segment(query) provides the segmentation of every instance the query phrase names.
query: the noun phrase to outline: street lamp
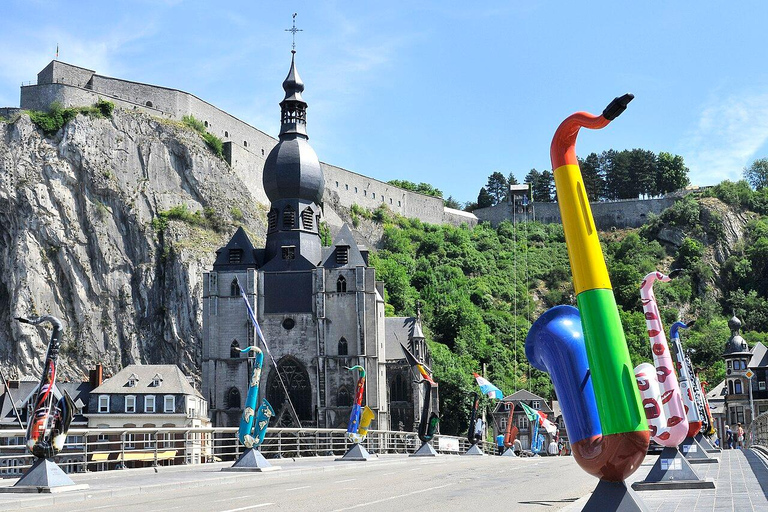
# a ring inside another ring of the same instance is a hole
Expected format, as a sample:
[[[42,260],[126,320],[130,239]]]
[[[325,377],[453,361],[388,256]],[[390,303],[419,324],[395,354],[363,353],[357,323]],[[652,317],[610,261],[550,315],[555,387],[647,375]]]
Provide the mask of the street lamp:
[[[728,401],[728,392],[727,381],[722,389],[721,394],[724,398],[724,421],[722,426],[721,424],[721,431],[723,442],[721,443],[722,449],[730,448],[731,447],[726,436],[725,426],[731,424],[729,416]]]

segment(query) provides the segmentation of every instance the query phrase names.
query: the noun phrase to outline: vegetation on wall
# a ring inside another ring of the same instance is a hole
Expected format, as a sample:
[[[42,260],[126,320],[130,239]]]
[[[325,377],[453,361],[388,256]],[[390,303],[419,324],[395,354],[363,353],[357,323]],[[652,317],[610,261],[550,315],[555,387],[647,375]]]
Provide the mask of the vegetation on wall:
[[[37,111],[28,111],[31,121],[43,131],[47,135],[54,135],[65,125],[79,114],[97,118],[111,118],[115,106],[114,103],[101,99],[99,99],[94,105],[86,107],[77,107],[65,108],[58,102],[52,102],[47,112]]]
[[[182,119],[182,123],[196,131],[201,135],[206,144],[216,156],[223,159],[223,141],[215,135],[207,131],[203,122],[190,115],[185,115]]]
[[[210,229],[222,233],[228,231],[229,225],[221,215],[212,208],[208,207],[192,212],[186,204],[182,204],[161,212],[152,220],[151,224],[154,229],[160,232],[164,231],[168,226],[169,221],[174,220],[183,222],[190,225]]]
[[[550,400],[556,398],[548,375],[531,368],[524,354],[524,339],[532,321],[550,306],[575,303],[562,225],[502,222],[495,229],[484,223],[474,228],[432,225],[391,215],[382,221],[384,232],[381,249],[369,257],[384,282],[388,314],[415,315],[420,308],[428,334],[440,396],[442,410],[459,411],[444,418],[441,429],[447,433],[462,433],[472,393],[477,389],[471,374],[486,365],[488,378],[506,393],[525,388]],[[745,323],[744,337],[751,343],[768,340],[768,234],[768,219],[753,212],[742,247],[736,247],[718,275],[713,272],[712,248],[724,241],[707,224],[714,211],[704,205],[710,195],[719,195],[738,205],[759,204],[763,193],[725,182],[706,193],[688,196],[640,229],[603,233],[601,237],[633,364],[652,360],[643,312],[639,300],[639,284],[646,273],[658,269],[685,268],[683,274],[669,283],[659,283],[654,287],[666,327],[676,320],[696,320],[696,326],[682,334],[685,346],[692,349],[693,364],[702,369],[702,377],[713,386],[723,378],[725,370],[721,356],[728,337],[727,318],[735,311]],[[680,230],[684,238],[679,246],[661,242],[657,235],[662,227]]]

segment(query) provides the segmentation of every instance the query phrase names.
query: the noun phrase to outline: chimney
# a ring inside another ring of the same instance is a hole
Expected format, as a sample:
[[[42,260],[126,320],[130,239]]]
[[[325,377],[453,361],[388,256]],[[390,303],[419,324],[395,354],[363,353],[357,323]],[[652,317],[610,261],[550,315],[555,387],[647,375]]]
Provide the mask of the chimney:
[[[103,378],[103,366],[98,363],[94,369],[89,370],[89,382],[92,389],[94,389],[102,384]]]

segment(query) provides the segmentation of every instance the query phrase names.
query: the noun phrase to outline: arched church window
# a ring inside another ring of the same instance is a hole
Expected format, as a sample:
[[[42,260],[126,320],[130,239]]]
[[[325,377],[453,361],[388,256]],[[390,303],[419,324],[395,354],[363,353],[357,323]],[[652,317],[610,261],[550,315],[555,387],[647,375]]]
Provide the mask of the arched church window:
[[[348,354],[348,344],[347,340],[343,337],[341,337],[338,343],[338,355],[343,356],[349,355]]]
[[[740,380],[736,380],[735,383],[735,394],[743,394],[742,383]]]
[[[302,223],[303,228],[307,230],[313,230],[313,213],[312,208],[308,207],[303,210],[301,215]]]
[[[268,214],[268,231],[272,232],[272,231],[276,230],[278,213],[278,211],[279,210],[272,208]]]
[[[295,224],[295,210],[288,204],[283,211],[283,229],[292,229]]]
[[[227,399],[226,403],[228,409],[237,409],[241,408],[241,396],[240,392],[237,388],[233,387],[229,389],[227,395]]]
[[[408,392],[408,388],[407,384],[405,380],[401,374],[397,374],[394,379],[392,379],[390,386],[390,399],[392,402],[399,401],[409,401]]]
[[[338,391],[337,396],[337,407],[348,407],[352,405],[352,402],[350,393],[346,386],[341,386]]]
[[[237,278],[234,278],[231,283],[230,294],[230,296],[235,297],[240,296],[239,282],[238,282]]]
[[[230,349],[230,358],[240,358],[241,355],[239,342],[235,339],[231,344]]]
[[[153,107],[153,103],[150,101],[148,101],[144,104],[149,107]]]
[[[337,280],[336,287],[336,291],[339,292],[346,292],[347,290],[347,285],[346,280],[344,276],[339,276]]]
[[[733,381],[729,380],[728,383],[728,393],[732,395],[733,393],[734,395],[734,390]]]
[[[277,367],[299,418],[302,421],[312,421],[312,389],[308,373],[304,365],[291,356],[286,356],[278,362]],[[280,417],[280,410],[287,405],[283,388],[274,370],[270,374],[267,386],[267,398],[276,410],[276,415]],[[283,415],[286,418],[290,418],[287,409]]]

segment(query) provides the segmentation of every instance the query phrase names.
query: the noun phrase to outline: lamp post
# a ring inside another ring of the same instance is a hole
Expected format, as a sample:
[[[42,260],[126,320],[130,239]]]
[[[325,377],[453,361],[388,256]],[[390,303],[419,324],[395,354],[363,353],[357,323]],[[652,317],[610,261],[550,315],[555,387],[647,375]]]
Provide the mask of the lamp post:
[[[727,384],[722,388],[721,394],[724,398],[724,420],[722,425],[720,429],[722,441],[721,444],[722,449],[730,448],[730,444],[726,436],[725,427],[726,425],[730,425],[729,411],[728,406],[728,390]]]

